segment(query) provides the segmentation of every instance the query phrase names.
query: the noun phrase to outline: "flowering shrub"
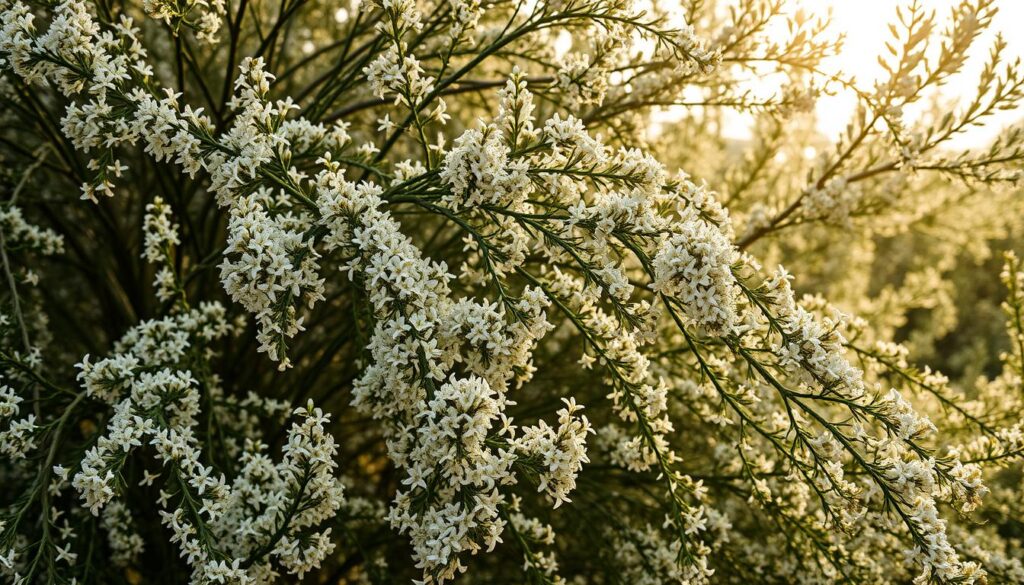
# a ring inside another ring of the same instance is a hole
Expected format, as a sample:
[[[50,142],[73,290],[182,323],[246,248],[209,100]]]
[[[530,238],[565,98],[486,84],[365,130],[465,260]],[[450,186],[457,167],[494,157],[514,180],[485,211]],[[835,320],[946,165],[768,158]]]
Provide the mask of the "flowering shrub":
[[[960,79],[997,14],[992,0],[962,0],[945,17],[912,0],[898,7],[874,86],[822,69],[841,44],[821,19],[772,0],[706,2],[375,0],[346,4],[293,0],[95,2],[0,0],[0,158],[0,247],[4,270],[0,314],[0,570],[3,583],[651,583],[1024,583],[1020,481],[1024,451],[1024,267],[1006,252],[1000,293],[976,299],[1000,273],[987,260],[1024,242],[1019,197],[1024,131],[1006,128],[986,148],[964,149],[954,139],[1024,99],[1021,63],[996,36],[972,94],[955,104],[939,89]],[[814,100],[833,91],[851,92],[859,104],[845,133],[834,141],[813,131]],[[733,144],[723,137],[724,114],[751,117],[751,140]],[[751,79],[775,77],[786,83],[766,99],[750,89]],[[668,109],[679,116],[666,128],[653,115]],[[1003,331],[970,329],[999,321]]]

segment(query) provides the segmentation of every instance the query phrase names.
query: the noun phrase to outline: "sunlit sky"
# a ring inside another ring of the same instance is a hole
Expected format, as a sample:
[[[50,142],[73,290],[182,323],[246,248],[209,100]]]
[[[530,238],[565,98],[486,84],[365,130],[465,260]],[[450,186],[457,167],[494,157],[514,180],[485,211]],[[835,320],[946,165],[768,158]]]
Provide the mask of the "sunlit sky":
[[[827,60],[822,67],[829,72],[843,71],[854,76],[861,88],[870,88],[883,71],[875,59],[884,51],[884,42],[890,37],[886,25],[894,20],[897,0],[798,0],[792,4],[794,10],[801,6],[810,13],[823,13],[832,9],[832,31],[847,35],[840,54]],[[999,11],[992,26],[977,40],[971,50],[971,58],[960,75],[950,80],[942,89],[943,95],[952,98],[969,94],[975,89],[977,77],[997,32],[1002,32],[1007,44],[1006,56],[1024,56],[1024,0],[995,0]],[[817,103],[818,124],[821,131],[831,138],[843,131],[857,102],[851,93],[846,92],[831,96],[822,96]],[[952,146],[962,148],[982,146],[992,139],[1002,128],[1021,119],[1020,111],[1000,112],[990,118],[985,127],[974,129],[957,136]],[[747,137],[750,120],[748,116],[738,114],[729,117],[723,130],[728,137],[742,139]],[[922,0],[925,7],[935,10],[938,16],[938,30],[944,30],[952,7],[957,0]],[[754,90],[769,94],[779,87],[777,82],[760,84]],[[667,112],[658,117],[664,120],[673,116]],[[780,26],[779,34],[785,35],[785,29]]]

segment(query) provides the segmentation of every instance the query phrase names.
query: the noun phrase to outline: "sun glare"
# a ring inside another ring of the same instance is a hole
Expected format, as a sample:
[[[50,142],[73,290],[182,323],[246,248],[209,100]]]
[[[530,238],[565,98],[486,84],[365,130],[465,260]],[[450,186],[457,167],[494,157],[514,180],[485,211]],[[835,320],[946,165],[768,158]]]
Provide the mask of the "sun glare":
[[[884,44],[889,38],[886,26],[895,19],[897,6],[908,0],[803,0],[793,4],[794,10],[801,9],[816,16],[831,13],[830,27],[835,35],[844,34],[844,41],[840,52],[822,62],[822,70],[830,75],[842,72],[856,80],[859,87],[869,90],[883,72],[876,58],[885,51]],[[976,79],[983,65],[985,54],[996,34],[1002,34],[1007,41],[1007,55],[1024,54],[1024,40],[1013,25],[1024,22],[1024,0],[995,0],[1000,16],[989,29],[984,31],[969,53],[971,57],[961,73],[951,79],[942,89],[943,99],[956,100],[971,93],[976,87]],[[829,86],[831,95],[821,95],[816,103],[817,127],[827,138],[839,135],[848,124],[857,102],[853,92],[836,86]],[[984,127],[974,128],[957,136],[951,143],[955,148],[971,148],[984,146],[1004,127],[1019,120],[1019,114],[1011,111],[995,113]],[[753,116],[743,112],[725,111],[723,115],[723,134],[728,138],[743,140],[749,137]],[[784,77],[769,76],[749,80],[749,88],[766,98],[780,91],[786,81]],[[951,0],[923,0],[923,5],[935,11],[939,18],[939,27],[944,27],[948,21],[951,8],[955,3]],[[687,105],[661,112],[654,119],[667,124],[680,117]],[[769,37],[780,40],[788,33],[784,25],[769,30]],[[912,117],[920,115],[920,110],[907,109],[906,115]]]
[[[891,0],[803,0],[806,10],[832,10],[832,26],[837,33],[845,33],[845,41],[840,53],[823,64],[832,71],[843,71],[854,76],[862,86],[870,87],[882,72],[876,57],[883,52],[888,33],[885,26],[895,18],[895,8],[898,3]],[[1024,22],[1024,2],[1017,0],[995,0],[1001,15],[989,30],[985,30],[970,51],[971,58],[961,73],[950,81],[943,89],[944,96],[953,99],[969,95],[976,87],[976,78],[983,65],[985,54],[996,34],[1002,33],[1008,44],[1007,55],[1024,54],[1024,42],[1019,33],[1019,25]],[[837,135],[844,128],[855,105],[855,98],[848,92],[841,92],[834,96],[823,96],[817,106],[819,128],[830,136]],[[955,147],[978,147],[988,142],[1006,125],[1017,121],[1018,112],[1005,112],[994,116],[986,126],[963,134],[957,138]],[[950,0],[924,0],[923,4],[932,9],[942,18],[940,27],[945,25],[954,2]]]

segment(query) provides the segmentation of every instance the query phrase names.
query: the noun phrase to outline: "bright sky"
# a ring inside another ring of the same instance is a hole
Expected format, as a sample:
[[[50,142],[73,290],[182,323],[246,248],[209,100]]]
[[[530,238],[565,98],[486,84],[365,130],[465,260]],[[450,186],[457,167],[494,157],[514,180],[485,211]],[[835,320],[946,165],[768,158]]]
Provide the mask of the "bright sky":
[[[794,7],[802,6],[810,13],[832,11],[832,25],[834,32],[847,34],[840,54],[826,61],[824,68],[829,71],[843,71],[854,76],[861,88],[871,88],[875,79],[883,73],[875,58],[884,50],[884,42],[890,37],[886,25],[895,19],[895,2],[891,0],[796,0]],[[976,85],[976,80],[996,33],[1001,31],[1008,44],[1005,55],[1012,57],[1024,56],[1024,35],[1020,35],[1024,21],[1024,0],[995,0],[999,11],[992,26],[972,46],[971,56],[961,75],[951,80],[942,88],[945,96],[954,97],[972,93]],[[827,136],[838,136],[846,126],[856,104],[855,98],[848,92],[832,96],[822,96],[817,103],[819,127]],[[1002,128],[1019,120],[1022,116],[1019,111],[1000,112],[988,120],[985,127],[966,132],[956,138],[953,146],[963,148],[982,146],[992,139]],[[939,18],[938,30],[943,30],[955,0],[922,0],[925,7],[936,11]],[[735,138],[744,138],[748,135],[749,119],[738,115],[728,121],[724,133]]]

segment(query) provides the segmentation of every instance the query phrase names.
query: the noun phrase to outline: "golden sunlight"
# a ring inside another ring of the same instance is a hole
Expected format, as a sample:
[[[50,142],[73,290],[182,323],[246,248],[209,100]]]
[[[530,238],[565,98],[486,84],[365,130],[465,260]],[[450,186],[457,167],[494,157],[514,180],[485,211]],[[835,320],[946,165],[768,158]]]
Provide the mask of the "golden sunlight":
[[[831,73],[843,72],[856,79],[861,87],[869,87],[883,72],[877,61],[877,56],[885,52],[884,44],[888,36],[886,25],[894,20],[897,6],[909,4],[911,0],[803,0],[802,5],[809,11],[832,10],[832,30],[845,36],[840,53],[826,60],[822,66]],[[1024,19],[1024,2],[1017,0],[996,0],[995,4],[1000,13],[993,26],[983,32],[969,53],[970,57],[963,71],[952,79],[942,90],[942,99],[955,100],[969,94],[976,89],[977,77],[984,62],[984,56],[997,34],[1002,34],[1006,42],[1009,56],[1024,54],[1024,40],[1019,33]],[[818,127],[829,136],[835,136],[845,127],[856,103],[854,96],[848,91],[841,91],[833,96],[822,96],[817,105]],[[966,132],[956,138],[954,145],[958,147],[981,147],[996,136],[1002,127],[1019,120],[1019,112],[997,112],[990,124]],[[950,13],[956,3],[951,0],[920,0],[922,4],[935,11],[941,17],[940,26],[947,26]]]
[[[801,10],[812,17],[829,19],[829,27],[833,35],[843,35],[843,43],[838,53],[823,60],[815,84],[821,86],[821,80],[834,74],[853,80],[858,88],[867,91],[884,72],[878,62],[878,56],[886,53],[885,43],[890,37],[885,27],[896,20],[898,6],[912,5],[913,0],[800,0],[791,4],[790,12],[795,13]],[[961,72],[954,76],[938,91],[944,104],[954,104],[975,90],[986,52],[998,34],[1007,42],[1007,55],[1024,55],[1024,39],[1017,30],[1024,21],[1024,0],[994,0],[1000,16],[993,25],[983,31],[968,53],[969,59]],[[815,108],[817,128],[827,137],[832,138],[840,134],[849,122],[858,101],[853,91],[833,83],[825,85],[828,94],[819,96]],[[959,148],[974,148],[986,146],[1006,126],[1019,121],[1019,113],[1015,111],[999,111],[992,116],[988,124],[971,128],[954,137],[948,146]],[[753,119],[751,114],[736,110],[723,111],[723,135],[738,140],[748,140]],[[765,99],[780,93],[787,82],[786,75],[775,74],[749,78],[746,83],[753,93]],[[955,2],[951,0],[917,0],[920,4],[937,13],[937,28],[943,28],[948,25]],[[691,106],[674,106],[655,113],[654,119],[663,125],[678,120]],[[784,20],[769,28],[769,39],[780,43],[788,33]],[[920,108],[931,104],[926,100],[908,109],[907,115],[912,118],[920,115]],[[653,133],[659,133],[662,127],[654,126]]]

